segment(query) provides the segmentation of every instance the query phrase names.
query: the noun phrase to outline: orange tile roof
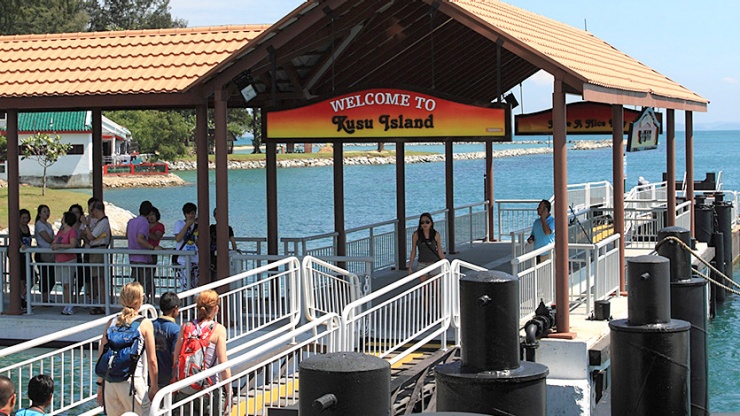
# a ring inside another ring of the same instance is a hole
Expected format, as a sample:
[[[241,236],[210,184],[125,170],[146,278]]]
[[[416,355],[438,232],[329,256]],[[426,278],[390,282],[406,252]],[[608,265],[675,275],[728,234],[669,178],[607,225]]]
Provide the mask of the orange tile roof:
[[[705,104],[709,101],[629,56],[588,32],[496,0],[450,0],[450,2],[478,17],[497,31],[513,38],[525,47],[540,54],[565,70],[582,79],[585,84],[629,92],[642,92],[672,99],[685,100]]]
[[[32,35],[0,36],[0,98],[10,97],[57,96],[150,93],[169,93],[186,91],[205,74],[270,26],[264,25],[244,25],[150,30]]]

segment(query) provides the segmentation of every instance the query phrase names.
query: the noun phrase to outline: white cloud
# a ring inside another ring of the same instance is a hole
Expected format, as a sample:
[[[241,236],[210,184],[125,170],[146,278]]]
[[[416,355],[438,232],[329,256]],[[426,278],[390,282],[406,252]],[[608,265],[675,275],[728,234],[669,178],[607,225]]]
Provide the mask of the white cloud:
[[[729,77],[723,77],[722,80],[723,83],[732,84],[738,84],[738,80],[736,78],[727,76]]]

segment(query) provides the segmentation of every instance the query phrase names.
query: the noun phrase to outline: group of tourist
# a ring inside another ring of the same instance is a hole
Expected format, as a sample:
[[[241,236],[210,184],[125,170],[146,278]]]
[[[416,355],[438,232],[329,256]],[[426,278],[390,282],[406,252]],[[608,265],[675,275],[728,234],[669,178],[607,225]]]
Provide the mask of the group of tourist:
[[[152,400],[159,389],[227,361],[226,328],[217,321],[220,306],[218,294],[212,290],[204,291],[197,296],[197,318],[180,326],[177,321],[180,300],[175,292],[165,292],[160,298],[160,317],[154,320],[145,319],[139,313],[145,298],[144,289],[139,282],[131,282],[123,286],[119,297],[123,310],[109,321],[103,333],[98,350],[98,359],[95,369],[97,377],[97,401],[108,416],[120,416],[130,412],[139,415],[148,415]],[[230,414],[231,392],[229,388],[211,387],[232,376],[228,368],[206,379],[184,387],[175,394],[175,403],[185,400],[190,395],[199,394],[198,398],[184,407],[186,411],[176,412],[181,415],[219,414],[226,415]],[[30,378],[27,393],[31,406],[16,411],[15,416],[43,416],[51,404],[54,391],[54,381],[49,375],[41,374]],[[5,376],[0,376],[0,416],[10,416],[19,404],[13,380]]]
[[[144,287],[138,282],[130,282],[123,287],[119,298],[124,311],[109,321],[100,342],[98,360],[96,368],[98,390],[97,401],[109,416],[120,416],[127,412],[145,415],[149,414],[152,400],[159,389],[227,361],[225,326],[217,322],[219,310],[219,296],[214,290],[206,290],[198,295],[196,303],[197,318],[180,326],[176,322],[179,312],[179,299],[176,293],[170,291],[162,294],[159,303],[161,316],[153,321],[142,317],[138,312],[145,300]],[[230,389],[207,388],[231,377],[230,369],[226,369],[216,375],[182,388],[175,395],[175,404],[193,394],[201,394],[179,415],[229,414]],[[135,354],[126,353],[127,348],[134,348]],[[122,378],[117,372],[119,368],[124,370]],[[133,340],[127,344],[121,340]]]
[[[177,220],[174,225],[173,232],[175,243],[175,249],[179,251],[188,252],[188,255],[172,255],[171,264],[183,266],[177,271],[179,290],[184,290],[198,286],[200,273],[198,253],[198,237],[199,233],[197,217],[197,206],[191,201],[182,206],[183,219]],[[128,248],[132,250],[154,250],[161,249],[159,244],[165,232],[165,227],[160,221],[160,211],[149,201],[143,201],[139,208],[139,215],[128,222],[126,232],[128,243]],[[158,260],[156,255],[142,254],[130,254],[129,259],[132,269],[132,279],[142,284],[148,296],[153,299],[156,293],[155,272]],[[210,272],[215,274],[216,266],[216,224],[211,224],[209,228],[210,242]],[[238,250],[233,230],[229,225],[229,240],[232,250]],[[217,212],[214,208],[213,212],[214,218]]]
[[[93,251],[89,253],[70,253],[63,249],[79,248],[98,249],[110,247],[112,241],[111,225],[105,214],[105,204],[95,197],[88,199],[88,216],[79,204],[74,204],[62,215],[60,228],[56,232],[49,220],[51,212],[47,205],[38,205],[33,233],[30,228],[31,214],[27,209],[20,209],[21,252],[33,245],[54,251],[34,253],[33,282],[38,282],[42,304],[49,305],[49,293],[59,282],[62,286],[62,303],[67,304],[62,311],[65,316],[77,312],[71,303],[104,304],[104,253]],[[173,232],[176,250],[191,252],[187,255],[172,255],[172,264],[181,266],[177,272],[179,291],[198,286],[199,276],[197,249],[198,232],[197,209],[195,204],[188,202],[182,208],[183,218],[175,222]],[[167,231],[161,220],[160,211],[149,201],[143,201],[139,208],[139,215],[129,221],[126,227],[127,247],[131,250],[161,250],[160,242]],[[150,299],[154,299],[156,294],[155,274],[158,261],[157,255],[133,252],[129,257],[132,280],[141,283]],[[27,271],[26,254],[21,254],[21,306],[27,308],[26,298]],[[216,224],[209,227],[211,246],[211,258],[210,273],[216,273]],[[237,250],[233,229],[229,226],[229,240],[231,249]],[[96,306],[88,309],[91,314],[102,314],[106,311],[101,307]]]
[[[63,290],[62,303],[74,303],[84,291],[89,303],[100,303],[103,273],[101,269],[103,254],[97,253],[69,253],[62,249],[82,248],[97,249],[109,247],[111,240],[110,224],[105,214],[105,204],[95,197],[88,199],[88,215],[84,214],[83,208],[78,204],[73,204],[62,216],[60,229],[56,232],[49,221],[51,214],[50,208],[43,204],[38,206],[33,235],[29,226],[31,215],[27,209],[20,209],[19,214],[21,241],[21,252],[31,247],[34,239],[38,248],[50,249],[55,252],[34,253],[34,260],[38,274],[38,281],[43,303],[49,304],[49,294],[57,283],[61,283]],[[21,254],[21,275],[22,307],[27,307],[25,298],[27,277],[26,255]],[[61,313],[65,315],[75,314],[75,309],[71,306],[65,306]],[[90,309],[90,314],[101,314],[105,311],[97,306]],[[90,266],[82,265],[90,262]]]

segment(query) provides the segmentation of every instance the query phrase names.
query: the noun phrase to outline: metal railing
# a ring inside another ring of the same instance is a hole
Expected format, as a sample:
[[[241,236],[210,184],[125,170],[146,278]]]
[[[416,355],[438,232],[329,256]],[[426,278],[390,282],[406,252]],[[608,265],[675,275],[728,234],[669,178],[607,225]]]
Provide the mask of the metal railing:
[[[301,264],[295,256],[277,260],[260,267],[233,275],[227,278],[179,293],[179,298],[191,300],[189,304],[180,308],[179,319],[180,324],[195,319],[197,315],[195,300],[198,294],[209,289],[218,291],[221,306],[217,320],[227,327],[227,341],[228,353],[232,354],[254,346],[277,334],[295,329],[299,324],[301,317],[301,295],[300,286]]]
[[[150,276],[155,286],[157,295],[171,290],[177,292],[191,288],[194,284],[192,262],[195,252],[172,250],[132,250],[116,248],[106,249],[73,249],[55,250],[40,248],[29,248],[20,254],[26,257],[26,287],[27,313],[31,313],[33,306],[79,306],[104,308],[107,314],[111,314],[111,306],[118,304],[118,294],[125,283],[130,282],[134,274]],[[57,254],[72,254],[81,260],[85,254],[96,261],[60,263],[50,259],[40,260],[41,255],[55,255]],[[132,264],[128,260],[128,255],[137,255],[156,256],[155,263],[146,264],[136,263]],[[185,265],[172,264],[172,255],[177,255],[185,261]],[[98,293],[93,293],[92,285],[98,286]]]
[[[461,345],[460,318],[460,300],[459,284],[460,278],[464,275],[463,271],[467,270],[476,271],[485,271],[489,270],[481,266],[470,263],[458,259],[454,259],[450,265],[451,275],[451,286],[450,290],[451,302],[451,324],[454,329],[455,327],[455,345]]]
[[[205,414],[206,407],[212,409],[210,414],[216,414],[217,402],[214,398],[219,396],[219,392],[225,391],[233,395],[226,397],[227,405],[232,409],[231,414],[242,415],[264,415],[268,413],[268,408],[281,408],[295,404],[298,400],[299,365],[304,360],[315,355],[340,351],[340,341],[338,315],[329,313],[290,332],[270,340],[225,363],[214,366],[196,375],[169,385],[159,390],[152,401],[151,415]],[[179,390],[195,381],[216,376],[228,368],[231,368],[231,378],[219,380],[213,385],[193,395],[182,398],[175,395]]]
[[[621,238],[620,234],[615,234],[595,244],[585,244],[573,243],[569,244],[569,268],[570,272],[569,281],[570,307],[585,303],[587,316],[591,314],[594,301],[608,298],[613,293],[618,292],[620,281],[619,264],[619,242]]]
[[[374,258],[374,269],[378,270],[392,267],[398,263],[397,239],[398,229],[396,219],[363,226],[346,230],[347,246],[347,255],[352,256],[365,256]]]
[[[664,206],[654,206],[647,208],[633,208],[625,209],[625,245],[634,248],[652,248],[657,242],[658,231],[666,226],[666,207]],[[685,228],[691,229],[690,218],[691,203],[686,201],[676,206],[676,224]],[[650,201],[645,204],[653,204],[658,203],[658,201]]]
[[[195,318],[195,301],[199,293],[211,289],[221,292],[218,321],[226,325],[228,355],[232,356],[294,330],[298,325],[301,317],[299,281],[301,266],[297,258],[285,258],[268,265],[190,290],[177,294],[183,304],[178,319],[181,324]],[[21,392],[30,377],[36,374],[45,373],[51,375],[60,388],[56,389],[50,413],[54,415],[74,409],[76,413],[98,414],[103,410],[95,404],[97,392],[94,369],[97,359],[97,349],[104,327],[116,315],[111,315],[7,348],[0,350],[0,358],[14,357],[45,344],[58,341],[79,333],[90,332],[96,335],[84,340],[40,355],[0,369],[0,373],[14,379]],[[157,311],[152,305],[143,305],[140,312],[150,319],[157,318]]]
[[[43,345],[81,333],[88,332],[96,334],[88,339],[32,357],[0,369],[0,373],[14,381],[19,399],[27,397],[26,387],[28,379],[38,374],[48,374],[53,378],[56,386],[48,414],[55,415],[68,412],[72,409],[92,410],[94,414],[98,414],[104,410],[96,405],[97,390],[95,368],[97,361],[97,347],[105,327],[113,317],[107,316],[93,321],[25,342],[0,350],[0,358],[15,356]],[[152,305],[143,305],[139,312],[148,318],[156,318],[157,312]]]
[[[535,310],[539,304],[540,299],[546,303],[553,303],[555,300],[555,285],[554,260],[555,244],[550,244],[541,248],[511,259],[512,271],[512,275],[518,278],[520,282],[520,317],[522,324],[534,316]]]
[[[446,259],[436,263],[393,283],[347,305],[342,313],[342,343],[344,350],[365,353],[386,359],[392,364],[401,360],[408,355],[435,339],[440,338],[442,348],[446,348],[447,340],[447,332],[451,319],[451,306],[450,287],[451,281],[450,264]],[[412,287],[398,293],[401,288],[411,283],[416,283]],[[419,282],[423,277],[427,279]]]
[[[369,293],[365,291],[359,278],[355,274],[319,259],[307,255],[302,261],[303,283],[302,287],[304,294],[306,319],[310,321],[316,320],[325,315],[333,313],[338,314],[350,303]]]

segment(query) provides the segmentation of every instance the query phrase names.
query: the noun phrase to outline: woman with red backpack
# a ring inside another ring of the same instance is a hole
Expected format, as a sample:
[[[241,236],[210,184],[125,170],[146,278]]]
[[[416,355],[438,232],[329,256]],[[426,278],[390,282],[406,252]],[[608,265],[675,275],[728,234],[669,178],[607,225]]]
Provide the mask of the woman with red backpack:
[[[207,290],[199,294],[197,301],[197,318],[182,325],[175,348],[173,360],[176,364],[175,375],[175,380],[182,380],[228,360],[226,346],[226,328],[215,320],[219,312],[219,296],[214,290]],[[190,415],[191,403],[193,415],[228,415],[230,411],[230,397],[224,398],[222,389],[218,388],[197,398],[183,407],[181,416]],[[175,397],[176,403],[180,401],[231,377],[231,370],[227,368],[218,374],[203,380],[195,382],[179,391]]]

